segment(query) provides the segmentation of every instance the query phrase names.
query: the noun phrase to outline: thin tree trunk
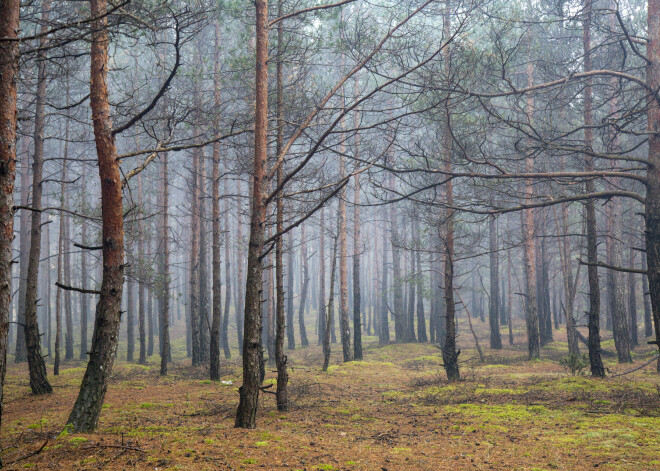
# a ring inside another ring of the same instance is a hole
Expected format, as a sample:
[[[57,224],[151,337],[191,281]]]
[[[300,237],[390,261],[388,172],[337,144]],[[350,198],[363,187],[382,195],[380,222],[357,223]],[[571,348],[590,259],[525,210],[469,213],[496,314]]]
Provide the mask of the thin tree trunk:
[[[362,344],[361,294],[360,257],[361,244],[360,227],[360,175],[356,173],[354,177],[353,212],[353,315],[354,337],[354,359],[359,361],[363,359]],[[360,157],[360,136],[356,131],[354,139],[354,157],[357,163]],[[360,115],[357,111],[354,115],[354,128],[357,129],[360,124]],[[357,78],[354,83],[354,95],[358,96],[359,90]]]
[[[222,313],[222,305],[221,292],[222,288],[221,277],[221,246],[219,186],[220,174],[220,142],[213,142],[212,180],[212,274],[213,278],[212,287],[212,322],[210,334],[210,379],[216,381],[220,379],[220,344],[221,338],[220,334]],[[215,42],[214,53],[214,103],[216,111],[215,124],[215,130],[219,129],[219,118],[218,111],[221,105],[220,96],[220,21],[216,19],[214,23]],[[229,292],[229,286],[227,286],[227,295]]]
[[[335,277],[337,261],[337,257],[336,255],[337,251],[338,233],[334,238],[330,278],[330,288],[325,322],[326,326],[324,333],[323,346],[324,361],[322,371],[327,371],[331,353],[330,334],[332,327],[332,319],[334,315],[334,293]]]
[[[298,316],[299,328],[301,339],[301,344],[304,348],[309,345],[309,342],[307,336],[304,317],[309,281],[310,280],[308,267],[307,250],[305,236],[305,227],[304,223],[301,227],[301,256],[302,274],[303,280],[300,295],[300,302]]]
[[[88,348],[88,333],[89,307],[89,300],[88,295],[80,295],[80,310],[81,314],[80,325],[81,330],[80,337],[80,354],[79,358],[82,360],[87,360]],[[87,254],[85,250],[81,250],[80,261],[81,287],[85,290],[89,288],[88,283],[88,269]],[[81,239],[82,245],[87,245],[88,241],[87,232],[87,224],[81,223]],[[82,194],[86,194],[86,168],[84,165],[81,179],[82,183]]]
[[[107,85],[108,81],[108,61],[107,0],[91,0],[91,17],[96,18],[92,23],[91,44],[90,99],[99,170],[101,193],[103,252],[103,273],[100,297],[96,309],[96,318],[89,361],[76,402],[67,422],[75,432],[92,432],[97,425],[115,356],[120,326],[124,260],[123,216],[121,178],[112,129]]]
[[[325,226],[324,207],[322,207],[320,211],[319,245],[319,275],[318,298],[317,320],[318,330],[318,344],[321,345],[325,336],[325,328],[326,324],[325,319],[325,311],[326,307],[325,302],[325,233]]]
[[[287,411],[289,406],[288,389],[287,356],[285,355],[284,342],[286,326],[284,283],[283,248],[283,238],[280,234],[275,241],[276,291],[276,324],[275,357],[277,369],[276,402],[278,411]],[[276,148],[276,154],[279,156],[283,146],[284,119],[283,114],[283,71],[282,65],[283,43],[283,23],[281,20],[277,26],[277,53],[276,76],[277,87],[276,108],[277,129]],[[281,234],[283,230],[284,210],[284,201],[283,191],[279,191],[276,198],[276,233]],[[283,174],[282,164],[277,169],[276,175],[278,188],[282,182]],[[278,0],[278,7],[277,16],[282,17],[282,0]]]
[[[639,345],[638,336],[638,328],[636,292],[636,275],[632,272],[628,272],[629,302],[631,343],[631,347]],[[634,270],[635,267],[635,251],[631,244],[629,251],[629,267]]]
[[[286,324],[287,340],[287,348],[290,350],[295,350],[294,312],[294,261],[293,238],[292,231],[290,231],[287,237],[287,260],[286,269],[287,273],[286,308],[286,316],[287,320]],[[300,286],[300,291],[302,290],[302,286]]]
[[[30,229],[31,225],[32,211],[26,210],[21,210],[19,227],[20,239],[19,272],[18,308],[15,349],[15,364],[27,361],[26,351],[25,336],[21,326],[25,324],[25,309],[28,261],[30,244]],[[24,149],[20,176],[21,194],[21,206],[27,206],[30,204],[29,159],[29,145],[27,144],[28,138],[24,136],[23,141]],[[10,145],[14,148],[15,142]]]
[[[35,115],[34,149],[33,162],[33,188],[32,209],[35,211],[31,219],[31,232],[27,276],[24,329],[27,358],[29,366],[30,384],[33,393],[37,395],[52,392],[52,388],[47,379],[47,374],[44,360],[41,354],[40,336],[37,315],[38,287],[38,274],[40,261],[42,220],[40,211],[42,207],[44,153],[45,129],[45,112],[47,79],[46,72],[46,53],[47,39],[43,35],[39,42],[41,47],[38,53],[38,76]],[[48,24],[51,0],[44,0],[42,4],[42,34],[46,29]]]
[[[224,191],[225,199],[224,203],[225,219],[225,231],[224,235],[225,255],[225,275],[226,279],[225,296],[224,311],[221,332],[220,344],[222,345],[225,358],[230,360],[231,356],[231,351],[229,345],[228,335],[229,317],[230,304],[232,298],[231,293],[232,289],[231,274],[230,239],[230,233],[229,216],[230,212],[229,207],[229,198],[228,179],[225,177],[224,186]],[[224,167],[228,168],[227,163],[228,159],[225,155]],[[238,329],[238,321],[237,326]]]
[[[644,336],[648,338],[653,335],[653,326],[651,310],[648,279],[647,275],[642,275],[642,288],[644,311]],[[647,267],[646,256],[642,256],[642,270],[647,271]]]
[[[169,293],[170,289],[169,236],[169,226],[168,215],[169,207],[168,156],[166,152],[161,155],[161,195],[162,199],[161,216],[161,225],[160,230],[161,238],[160,271],[162,278],[162,286],[158,305],[159,311],[159,343],[161,364],[160,365],[160,376],[168,375],[168,361],[171,361],[169,325],[170,301]]]
[[[142,365],[146,364],[147,358],[145,320],[145,299],[144,270],[137,271],[138,283],[138,321],[139,343],[139,358],[138,362]],[[145,256],[144,237],[144,231],[145,231],[143,218],[139,218],[138,225],[138,233],[137,237],[138,251],[138,257],[144,260]],[[141,173],[137,175],[138,197],[138,203],[142,209],[144,207],[142,177]],[[142,265],[138,263],[138,268]]]
[[[498,245],[497,222],[496,216],[492,216],[489,223],[489,241],[490,263],[490,292],[489,315],[490,339],[490,349],[502,349],[499,321],[501,316],[498,310],[500,307],[499,266]]]
[[[383,229],[382,250],[382,265],[381,304],[379,324],[379,345],[386,345],[390,343],[389,320],[388,283],[387,238],[387,231]],[[386,215],[387,214],[384,210],[382,214]]]

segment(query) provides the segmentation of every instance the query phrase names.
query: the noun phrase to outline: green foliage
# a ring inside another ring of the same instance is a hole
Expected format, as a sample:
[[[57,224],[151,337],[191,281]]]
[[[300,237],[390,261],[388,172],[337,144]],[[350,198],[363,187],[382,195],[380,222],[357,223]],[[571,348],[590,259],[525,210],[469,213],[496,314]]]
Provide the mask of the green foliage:
[[[588,355],[584,354],[569,354],[568,356],[563,358],[559,360],[560,365],[568,372],[570,372],[572,376],[579,376],[584,374],[583,370],[589,366],[589,360]]]

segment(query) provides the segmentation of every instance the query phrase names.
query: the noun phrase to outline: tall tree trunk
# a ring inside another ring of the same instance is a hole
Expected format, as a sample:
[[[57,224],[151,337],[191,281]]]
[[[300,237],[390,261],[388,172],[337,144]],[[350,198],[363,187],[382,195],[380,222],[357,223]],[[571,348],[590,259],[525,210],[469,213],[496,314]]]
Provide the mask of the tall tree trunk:
[[[220,344],[221,338],[220,334],[222,313],[222,305],[221,292],[222,288],[221,275],[221,246],[219,186],[220,174],[220,142],[213,142],[212,182],[212,274],[213,278],[212,287],[212,322],[210,334],[210,379],[216,381],[220,379]],[[216,19],[214,23],[215,42],[214,53],[214,104],[216,112],[214,129],[219,130],[219,110],[221,105],[220,86],[220,21]],[[229,285],[226,292],[229,293]]]
[[[354,359],[359,361],[363,359],[362,346],[361,290],[360,261],[361,240],[360,231],[360,176],[357,172],[354,177],[353,212],[353,315],[354,337]],[[354,139],[354,149],[353,153],[356,161],[359,161],[360,155],[360,134],[356,132]],[[360,124],[360,115],[357,111],[354,115],[354,128],[357,129]],[[359,89],[357,78],[354,83],[354,95],[358,97]]]
[[[284,342],[286,327],[284,284],[283,247],[283,235],[282,237],[284,214],[284,198],[282,189],[276,196],[276,231],[278,235],[275,242],[276,292],[276,325],[275,356],[277,371],[276,402],[278,411],[287,411],[289,406],[288,389],[287,357],[285,353]],[[283,98],[283,69],[282,65],[283,43],[283,23],[281,20],[277,26],[277,43],[276,86],[276,118],[277,122],[276,153],[279,157],[282,150],[284,135]],[[283,174],[282,164],[277,169],[276,175],[278,188],[282,182]],[[282,17],[282,0],[278,0],[277,16]]]
[[[25,324],[25,308],[27,277],[27,272],[30,242],[30,231],[32,211],[26,210],[21,210],[20,215],[19,233],[20,235],[19,276],[18,302],[17,304],[18,312],[17,319],[15,349],[15,364],[27,361],[26,352],[25,337],[21,326]],[[30,205],[29,158],[29,149],[28,138],[24,136],[22,147],[24,147],[23,156],[21,164],[20,181],[21,190],[20,193],[22,207]],[[14,147],[16,143],[12,143],[12,147]]]
[[[407,333],[406,318],[404,310],[402,284],[400,253],[399,245],[400,243],[398,229],[398,216],[395,205],[390,205],[390,239],[392,250],[392,270],[393,306],[395,326],[395,337],[397,342],[405,342],[408,340]],[[392,191],[394,188],[394,181],[393,176],[390,176],[389,186]]]
[[[12,293],[12,243],[14,236],[13,194],[16,172],[17,82],[18,75],[19,45],[18,37],[20,17],[20,0],[1,0],[0,5],[0,37],[7,40],[0,42],[0,111],[0,254],[0,426],[2,422],[2,415],[4,403],[4,386],[7,363],[8,340]],[[0,468],[2,463],[0,458]]]
[[[124,264],[124,242],[122,196],[122,182],[112,128],[107,86],[109,63],[108,57],[107,0],[91,0],[91,16],[96,19],[92,22],[91,45],[90,99],[99,170],[101,193],[103,252],[103,272],[100,297],[96,309],[96,317],[89,360],[77,400],[67,422],[75,432],[91,432],[96,428],[110,377],[117,347],[121,314],[121,304]]]
[[[307,336],[304,317],[309,281],[310,279],[309,274],[307,252],[305,236],[305,227],[304,223],[301,227],[301,255],[302,277],[302,285],[300,295],[300,301],[298,317],[300,335],[301,337],[301,344],[304,348],[309,345],[309,342]]]
[[[138,362],[142,365],[146,364],[147,358],[145,319],[146,311],[145,307],[144,262],[145,261],[144,232],[145,231],[143,218],[141,217],[138,222],[138,232],[137,236],[138,252],[138,263],[136,272],[138,280],[138,321],[139,343],[139,358]],[[143,211],[144,205],[143,196],[142,173],[137,175],[138,197],[138,203]]]
[[[318,327],[318,345],[321,345],[325,336],[326,317],[325,312],[326,307],[325,302],[325,269],[326,265],[325,260],[325,226],[324,207],[322,207],[320,211],[319,244],[319,274],[318,297],[317,321]]]
[[[230,221],[228,178],[224,178],[224,191],[225,199],[224,203],[225,219],[225,231],[224,235],[225,255],[225,274],[226,278],[225,297],[223,320],[222,322],[220,344],[222,345],[225,358],[230,360],[231,354],[228,337],[229,315],[230,305],[232,297],[231,293],[232,289],[232,284],[231,280],[232,276],[231,269],[230,244]],[[227,156],[225,156],[224,165],[228,172]],[[239,324],[237,321],[237,330]]]
[[[210,350],[209,339],[210,326],[208,276],[209,272],[208,261],[208,249],[206,205],[207,197],[206,183],[207,177],[206,166],[206,158],[202,149],[200,153],[200,173],[198,181],[199,189],[199,231],[199,298],[200,328],[200,360],[205,363],[209,361]]]
[[[648,338],[653,335],[653,326],[651,309],[649,292],[649,288],[648,279],[647,275],[642,275],[642,288],[644,311],[644,336]],[[647,267],[646,256],[642,256],[642,270],[647,271]]]
[[[526,286],[526,307],[527,311],[526,320],[529,360],[538,359],[540,355],[539,320],[537,302],[537,281],[535,261],[536,249],[534,229],[534,211],[530,208],[523,210],[523,246]],[[531,204],[534,197],[533,178],[526,178],[524,184],[524,196],[526,204]],[[531,174],[534,170],[534,162],[532,151],[528,150],[525,157],[525,170]],[[528,96],[526,113],[529,121],[533,122],[534,102],[534,97]],[[533,75],[534,69],[533,62],[529,61],[526,72],[528,87],[533,83]]]
[[[127,343],[127,354],[126,361],[130,362],[134,362],[135,338],[135,331],[134,327],[135,323],[135,287],[130,278],[133,274],[129,273],[128,279],[126,282],[127,299],[126,306],[127,306],[126,313]],[[128,254],[129,259],[134,259],[132,252],[134,251],[130,247]]]
[[[630,338],[628,322],[626,313],[625,292],[623,272],[611,269],[607,271],[608,282],[611,288],[609,292],[610,297],[609,302],[612,315],[612,320],[613,334],[619,363],[628,363],[632,362],[630,350]],[[623,250],[622,239],[623,235],[622,226],[622,221],[621,198],[615,198],[607,204],[612,204],[612,211],[613,217],[610,235],[612,251],[612,259],[611,264],[618,267],[623,266],[623,259],[622,254]]]
[[[33,186],[32,209],[35,211],[31,219],[31,232],[27,276],[24,329],[25,340],[30,377],[30,385],[33,393],[37,395],[52,392],[52,388],[47,379],[47,374],[44,360],[41,354],[40,336],[37,315],[38,287],[38,274],[40,261],[42,220],[40,211],[42,207],[44,153],[45,131],[45,112],[47,79],[46,72],[46,52],[47,40],[45,35],[40,38],[40,50],[38,54],[38,75],[35,114],[35,122],[33,168]],[[48,27],[51,0],[44,0],[42,4],[41,33],[45,32]]]
[[[160,367],[160,376],[167,375],[168,369],[168,362],[171,361],[169,325],[170,301],[170,287],[169,238],[169,226],[168,215],[169,207],[168,156],[166,152],[161,155],[161,179],[160,177],[161,189],[160,194],[162,198],[161,217],[161,225],[160,230],[161,238],[160,271],[162,279],[162,283],[158,307],[159,311],[158,324],[160,334],[159,337],[160,358],[161,362]]]
[[[447,208],[445,217],[444,232],[444,253],[445,257],[444,272],[445,325],[445,340],[442,350],[444,368],[449,381],[458,381],[460,377],[458,362],[459,351],[456,346],[455,304],[454,299],[453,277],[454,261],[454,233],[453,186],[453,181],[449,180],[445,186]],[[446,174],[452,174],[452,142],[449,99],[447,98],[444,105],[445,119],[442,131],[442,158]],[[443,32],[445,38],[450,36],[450,18],[451,8],[450,1],[446,1],[443,19]],[[443,50],[444,71],[445,75],[448,79],[450,72],[450,50],[448,46]]]
[[[566,203],[561,204],[561,224],[555,217],[555,222],[562,275],[564,298],[564,304],[568,346],[569,354],[579,355],[579,348],[577,336],[575,329],[575,322],[573,313],[574,309],[573,303],[574,299],[572,295],[574,288],[574,284],[572,271],[570,263],[571,259],[571,252],[570,239],[568,233],[568,207]],[[562,164],[562,170],[566,167]]]
[[[236,284],[237,292],[235,308],[235,312],[237,335],[239,351],[239,356],[243,355],[244,310],[245,286],[243,275],[244,260],[243,243],[243,238],[242,209],[241,198],[236,198],[237,212],[237,220],[236,224],[237,228],[236,238],[237,272],[237,277],[238,283]],[[238,187],[240,195],[240,182]]]
[[[660,351],[660,106],[656,97],[650,97],[647,112],[647,119],[649,131],[649,149],[648,160],[649,166],[647,171],[645,215],[646,231],[646,253],[648,273],[649,290],[653,316],[655,335],[655,343]],[[648,37],[647,54],[650,64],[647,68],[647,81],[651,90],[657,90],[660,85],[660,0],[648,0]],[[657,368],[660,373],[660,359],[657,364]]]
[[[82,360],[87,360],[88,348],[88,333],[89,307],[89,295],[80,295],[80,330],[80,354],[79,358]],[[88,269],[87,254],[85,250],[81,250],[80,259],[81,289],[85,290],[89,288],[88,283]],[[82,245],[87,245],[88,241],[87,230],[87,224],[83,221],[81,224],[81,239]],[[84,165],[81,178],[82,184],[82,194],[86,194],[86,168]]]
[[[287,273],[286,308],[286,316],[287,348],[290,350],[295,350],[294,312],[294,261],[293,238],[292,231],[290,231],[287,237],[287,260],[286,269]],[[302,284],[299,289],[302,290]]]
[[[421,244],[419,239],[420,235],[419,225],[419,221],[417,217],[415,217],[413,223],[413,231],[415,243],[417,247],[413,255],[416,259],[416,264],[415,283],[418,289],[417,302],[417,340],[421,343],[426,343],[428,340],[426,329],[426,324],[424,308],[424,291],[423,274],[421,259]]]
[[[383,229],[382,232],[383,236],[382,243],[382,257],[381,294],[381,307],[379,315],[379,345],[386,345],[390,343],[389,320],[389,310],[388,291],[389,293],[388,281],[387,240],[387,231]],[[383,209],[383,214],[387,216],[387,212]],[[387,217],[383,218],[386,220]]]
[[[588,328],[589,332],[588,343],[591,374],[596,377],[605,377],[605,372],[601,357],[599,317],[600,313],[600,292],[597,268],[597,226],[594,200],[587,200],[586,205],[587,253],[589,293],[590,304],[588,315]],[[591,60],[591,32],[592,0],[584,0],[583,41],[584,63],[584,72],[592,71]],[[593,137],[591,127],[593,123],[592,114],[592,96],[591,79],[586,79],[584,93],[584,145],[586,149],[593,149]],[[584,154],[586,173],[594,170],[593,157],[587,153]],[[594,180],[588,179],[586,183],[586,193],[594,193]]]
[[[498,310],[500,307],[499,266],[498,245],[497,222],[496,216],[492,216],[489,223],[489,241],[490,263],[490,292],[489,315],[490,339],[490,349],[501,349],[502,347],[499,322],[500,316]]]
[[[334,238],[330,278],[330,288],[327,308],[327,312],[325,321],[326,327],[324,331],[323,347],[324,361],[322,369],[323,371],[327,371],[331,353],[330,334],[333,322],[332,319],[334,315],[334,292],[336,267],[337,263],[337,257],[336,255],[337,251],[338,233]]]
[[[637,302],[636,297],[637,296],[636,289],[636,275],[632,272],[628,272],[629,301],[630,323],[630,333],[631,347],[639,345],[638,336]],[[635,269],[635,251],[631,244],[629,251],[629,266],[631,269]]]
[[[253,166],[252,204],[245,299],[245,320],[243,350],[243,383],[239,390],[240,400],[236,416],[235,426],[242,428],[255,428],[259,394],[259,388],[261,384],[260,367],[262,318],[261,311],[261,297],[262,263],[261,258],[264,242],[264,229],[267,209],[266,198],[267,177],[266,172],[267,160],[268,100],[268,0],[255,0],[256,12],[256,46],[255,101],[255,152]]]

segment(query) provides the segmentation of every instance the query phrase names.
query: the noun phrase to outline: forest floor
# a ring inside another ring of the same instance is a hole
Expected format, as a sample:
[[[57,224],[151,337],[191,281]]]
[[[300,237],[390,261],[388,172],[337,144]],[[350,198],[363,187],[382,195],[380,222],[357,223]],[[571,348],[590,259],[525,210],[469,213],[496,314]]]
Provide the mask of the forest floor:
[[[55,393],[37,398],[30,394],[26,366],[9,364],[2,435],[3,460],[9,469],[108,470],[222,469],[377,470],[507,469],[534,470],[622,469],[639,470],[660,469],[660,379],[653,364],[631,374],[596,381],[587,376],[571,376],[558,363],[567,350],[563,331],[555,331],[556,341],[543,348],[541,361],[527,361],[523,334],[516,336],[516,344],[495,352],[484,347],[485,364],[479,363],[475,351],[464,347],[461,357],[462,382],[448,385],[441,367],[441,351],[429,344],[393,344],[380,348],[373,337],[366,337],[364,361],[340,364],[341,347],[334,345],[330,371],[321,373],[322,352],[317,345],[289,353],[291,410],[286,413],[278,412],[272,394],[262,394],[257,429],[245,430],[233,428],[241,375],[240,365],[235,358],[223,361],[223,382],[210,382],[205,368],[194,369],[184,359],[174,364],[168,377],[159,377],[156,356],[151,358],[148,367],[117,361],[96,434],[70,434],[61,431],[76,397],[85,365],[79,362],[66,363],[59,377],[50,376]],[[604,358],[611,373],[625,372],[653,358],[651,347],[638,347],[634,365],[617,365],[612,355]],[[266,384],[274,382],[274,368],[268,368]],[[613,352],[613,341],[605,339],[603,348]],[[480,325],[482,344],[486,344],[485,324]],[[462,333],[464,344],[472,340]]]

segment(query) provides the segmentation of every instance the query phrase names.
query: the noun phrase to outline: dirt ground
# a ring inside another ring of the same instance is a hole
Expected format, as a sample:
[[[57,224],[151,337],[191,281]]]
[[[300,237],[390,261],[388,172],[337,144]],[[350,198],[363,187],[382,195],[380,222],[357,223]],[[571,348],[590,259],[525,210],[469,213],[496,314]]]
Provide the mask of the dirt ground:
[[[631,374],[612,377],[647,362],[654,355],[650,347],[638,347],[633,365],[617,365],[613,356],[604,357],[611,374],[604,381],[568,374],[558,361],[567,351],[564,332],[555,330],[556,341],[543,348],[541,361],[528,362],[522,333],[516,337],[516,344],[498,352],[484,349],[486,363],[479,363],[467,333],[462,333],[461,371],[464,381],[448,385],[442,371],[440,349],[428,344],[395,344],[379,347],[374,337],[366,337],[365,361],[340,364],[341,346],[334,346],[330,371],[321,373],[322,353],[317,345],[289,353],[291,410],[286,413],[277,412],[272,394],[263,394],[255,431],[233,428],[241,378],[238,360],[223,360],[223,382],[211,383],[204,368],[194,369],[183,358],[173,366],[171,376],[159,378],[156,356],[145,367],[117,361],[96,434],[69,434],[62,431],[78,390],[85,365],[77,362],[66,363],[59,377],[49,376],[56,392],[39,398],[30,394],[26,365],[10,365],[7,376],[6,399],[1,438],[3,460],[9,469],[93,470],[207,470],[258,469],[335,470],[452,470],[461,469],[570,470],[589,469],[660,470],[660,379],[653,364]],[[485,326],[476,321],[483,345],[487,345]],[[274,382],[274,368],[268,368],[266,384]],[[605,339],[604,350],[613,351],[613,341]]]

